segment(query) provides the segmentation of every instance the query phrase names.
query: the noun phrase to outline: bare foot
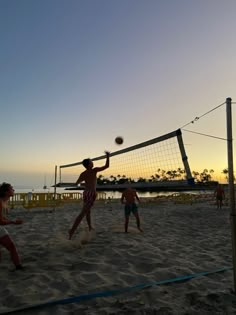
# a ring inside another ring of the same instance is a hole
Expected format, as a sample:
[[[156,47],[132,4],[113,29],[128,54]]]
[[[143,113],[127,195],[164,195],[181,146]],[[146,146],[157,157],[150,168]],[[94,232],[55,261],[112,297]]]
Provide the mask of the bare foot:
[[[14,269],[10,269],[10,272],[14,272],[18,270],[25,270],[25,266],[24,268],[21,264],[17,265],[16,265]]]

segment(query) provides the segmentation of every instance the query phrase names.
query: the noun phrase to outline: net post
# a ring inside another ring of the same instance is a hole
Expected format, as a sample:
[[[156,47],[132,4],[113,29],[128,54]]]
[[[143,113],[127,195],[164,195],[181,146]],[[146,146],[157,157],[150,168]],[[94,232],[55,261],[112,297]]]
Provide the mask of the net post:
[[[233,159],[233,149],[232,128],[232,116],[231,105],[232,99],[227,97],[226,102],[226,107],[227,129],[227,143],[228,165],[228,179],[229,193],[230,205],[231,231],[232,245],[232,249],[234,277],[234,292],[236,295],[236,214],[235,201],[234,180]]]
[[[56,203],[56,199],[57,185],[57,166],[55,166],[55,172],[54,187],[54,209],[55,211]]]
[[[194,185],[194,178],[192,176],[190,168],[188,161],[188,158],[186,154],[183,142],[182,134],[181,129],[178,129],[176,132],[178,144],[179,144],[179,148],[181,153],[181,155],[185,170],[187,177],[188,184],[193,185]]]

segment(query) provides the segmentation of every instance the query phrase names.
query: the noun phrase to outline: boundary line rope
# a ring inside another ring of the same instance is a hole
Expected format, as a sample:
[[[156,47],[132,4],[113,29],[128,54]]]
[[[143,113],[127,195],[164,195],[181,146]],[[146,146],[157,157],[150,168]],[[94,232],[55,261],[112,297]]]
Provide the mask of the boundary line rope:
[[[84,294],[77,296],[56,300],[41,303],[14,309],[9,311],[4,312],[0,312],[1,315],[6,314],[12,314],[21,311],[25,311],[42,308],[47,306],[60,305],[68,304],[88,300],[100,297],[107,297],[124,293],[139,289],[142,289],[154,286],[165,285],[178,282],[181,283],[198,277],[205,276],[216,273],[227,271],[232,269],[232,267],[222,267],[210,271],[202,272],[181,276],[174,278],[153,282],[141,284],[136,285],[124,288],[112,290],[102,291],[89,294]]]

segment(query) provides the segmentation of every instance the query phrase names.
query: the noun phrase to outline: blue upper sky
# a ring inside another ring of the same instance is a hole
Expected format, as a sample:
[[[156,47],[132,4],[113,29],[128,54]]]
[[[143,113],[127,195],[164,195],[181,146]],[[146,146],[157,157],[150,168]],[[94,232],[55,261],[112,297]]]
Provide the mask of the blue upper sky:
[[[45,174],[53,174],[54,166],[79,161],[88,156],[93,157],[103,154],[104,150],[116,151],[114,139],[118,134],[124,137],[126,147],[161,135],[181,127],[195,118],[222,103],[230,96],[235,102],[236,70],[236,40],[235,36],[236,24],[236,0],[200,0],[196,1],[182,0],[44,0],[37,1],[27,0],[0,0],[0,36],[1,40],[0,59],[0,95],[1,113],[0,136],[1,149],[0,180],[10,181],[16,185],[42,185]],[[187,133],[184,139],[194,169],[212,168],[221,170],[227,166],[226,142],[212,140]],[[194,131],[226,137],[225,106],[191,126]],[[210,151],[199,156],[204,144]]]

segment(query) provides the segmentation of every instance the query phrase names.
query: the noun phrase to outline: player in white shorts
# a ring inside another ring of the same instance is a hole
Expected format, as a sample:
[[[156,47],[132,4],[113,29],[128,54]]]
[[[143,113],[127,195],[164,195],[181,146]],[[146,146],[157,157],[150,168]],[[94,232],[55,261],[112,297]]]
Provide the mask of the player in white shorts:
[[[10,197],[14,195],[14,190],[12,186],[10,184],[6,183],[2,183],[0,186],[0,245],[4,247],[9,251],[11,259],[17,270],[18,269],[23,269],[23,267],[21,264],[19,256],[14,243],[8,233],[4,226],[6,225],[13,224],[21,224],[22,220],[19,219],[15,220],[9,220],[6,216],[4,212],[6,212],[3,210],[7,210],[7,202],[10,198]],[[1,251],[0,253],[0,260],[1,258]]]

